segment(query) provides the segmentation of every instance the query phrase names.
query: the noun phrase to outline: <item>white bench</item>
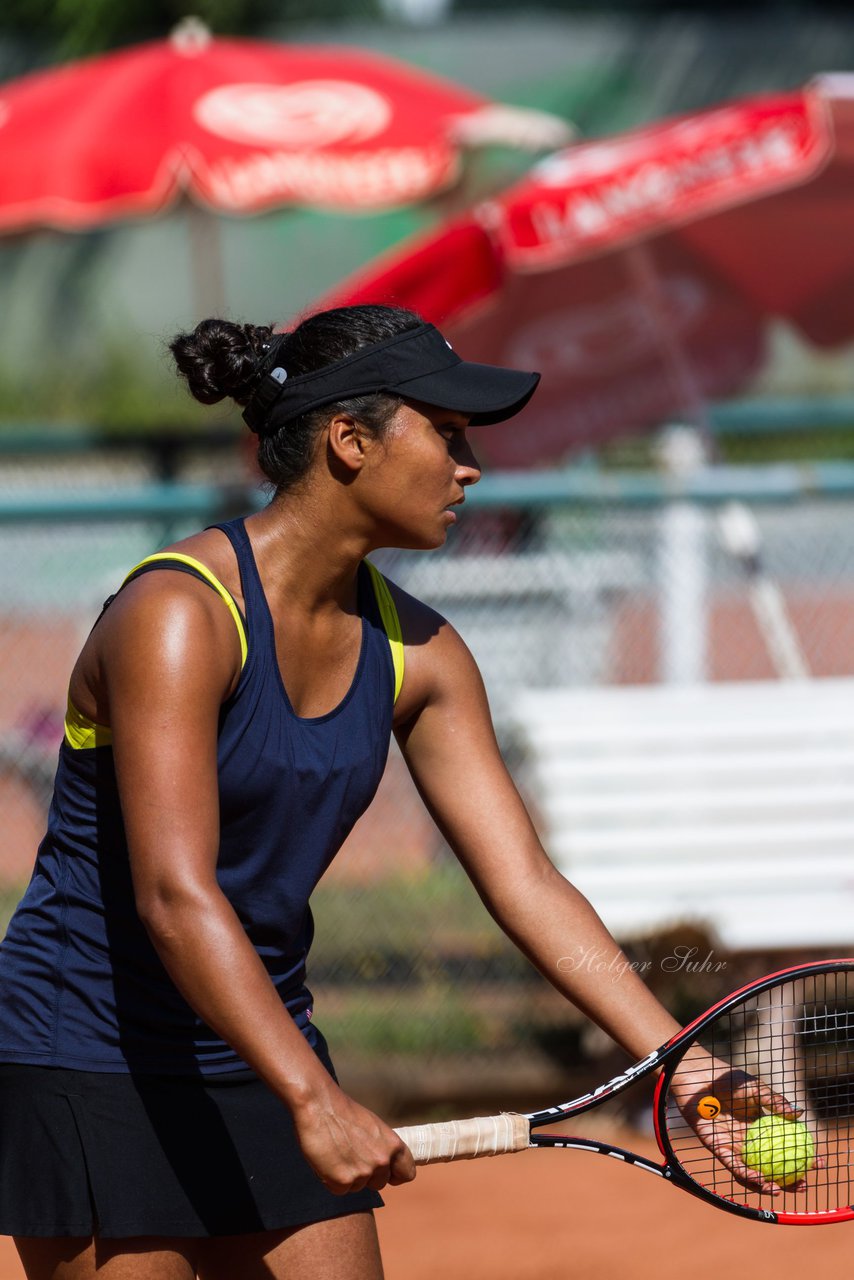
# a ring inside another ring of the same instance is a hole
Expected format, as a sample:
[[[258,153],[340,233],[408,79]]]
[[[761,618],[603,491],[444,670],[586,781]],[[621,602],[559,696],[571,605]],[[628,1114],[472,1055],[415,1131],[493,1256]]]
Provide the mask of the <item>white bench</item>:
[[[854,946],[854,678],[807,681],[715,683],[684,687],[662,686],[520,691],[512,703],[513,726],[525,753],[534,810],[538,812],[546,847],[559,869],[587,895],[614,934],[626,940],[679,922],[707,924],[727,948],[806,946],[849,953]]]

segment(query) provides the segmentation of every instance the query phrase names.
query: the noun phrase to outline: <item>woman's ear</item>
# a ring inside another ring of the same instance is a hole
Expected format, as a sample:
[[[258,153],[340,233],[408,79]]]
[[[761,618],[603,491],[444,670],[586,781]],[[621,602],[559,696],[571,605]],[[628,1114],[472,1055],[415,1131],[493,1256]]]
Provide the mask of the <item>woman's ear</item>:
[[[328,424],[328,447],[331,459],[335,460],[338,465],[355,474],[363,467],[370,438],[359,421],[349,414],[341,413],[335,415]]]

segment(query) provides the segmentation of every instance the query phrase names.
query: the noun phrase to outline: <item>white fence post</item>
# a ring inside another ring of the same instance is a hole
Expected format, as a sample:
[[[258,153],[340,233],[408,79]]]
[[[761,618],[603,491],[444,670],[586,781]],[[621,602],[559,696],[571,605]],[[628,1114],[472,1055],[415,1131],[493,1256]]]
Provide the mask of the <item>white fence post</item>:
[[[707,677],[707,592],[708,570],[707,517],[696,503],[675,499],[663,507],[659,521],[658,576],[660,591],[659,673],[662,683],[682,685],[704,682]],[[659,458],[665,471],[675,477],[684,477],[699,469],[706,458],[701,434],[693,427],[675,426],[666,429],[659,446]]]

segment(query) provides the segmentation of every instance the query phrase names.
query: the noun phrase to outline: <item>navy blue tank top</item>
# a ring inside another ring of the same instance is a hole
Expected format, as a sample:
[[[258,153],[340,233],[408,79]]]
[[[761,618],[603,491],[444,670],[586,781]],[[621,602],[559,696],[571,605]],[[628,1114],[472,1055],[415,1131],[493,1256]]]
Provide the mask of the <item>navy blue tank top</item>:
[[[396,682],[392,650],[396,620],[384,580],[365,563],[359,569],[359,610],[362,621],[361,651],[351,687],[337,708],[320,717],[299,718],[290,704],[278,664],[273,623],[242,519],[219,526],[235,547],[245,604],[246,656],[237,688],[222,706],[217,744],[221,829],[217,877],[285,1005],[310,1041],[314,1040],[304,966],[314,930],[308,899],[322,874],[376,792],[388,753]],[[236,1052],[198,1018],[170,980],[136,912],[108,729],[86,722],[92,730],[84,745],[69,735],[62,744],[46,835],[40,847],[32,879],[0,947],[0,1060],[113,1072],[215,1073],[244,1067]],[[179,567],[166,554],[157,560],[165,567]]]

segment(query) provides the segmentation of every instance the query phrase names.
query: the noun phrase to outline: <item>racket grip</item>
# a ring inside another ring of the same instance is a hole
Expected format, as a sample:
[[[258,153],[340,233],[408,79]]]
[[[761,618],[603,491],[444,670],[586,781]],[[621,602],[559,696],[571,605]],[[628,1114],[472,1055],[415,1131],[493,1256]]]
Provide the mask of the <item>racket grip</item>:
[[[524,1115],[512,1113],[505,1113],[494,1116],[474,1118],[405,1127],[395,1130],[411,1151],[416,1165],[485,1157],[526,1149],[530,1144],[530,1124]]]

